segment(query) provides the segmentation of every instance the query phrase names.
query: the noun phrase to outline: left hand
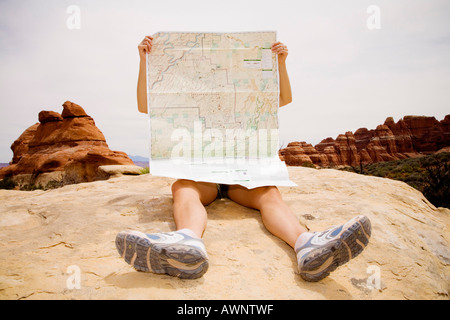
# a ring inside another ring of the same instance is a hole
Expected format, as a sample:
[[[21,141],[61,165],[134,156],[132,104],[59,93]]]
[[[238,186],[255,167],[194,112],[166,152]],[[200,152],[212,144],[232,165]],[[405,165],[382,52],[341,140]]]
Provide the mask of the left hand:
[[[145,36],[145,37],[142,41],[138,46],[139,54],[142,60],[145,60],[147,52],[148,53],[150,53],[152,47],[152,43],[153,37],[149,36]]]
[[[288,51],[287,46],[280,42],[277,42],[273,43],[271,48],[272,50],[272,52],[276,53],[278,56],[278,63],[283,63],[285,62],[288,55]]]

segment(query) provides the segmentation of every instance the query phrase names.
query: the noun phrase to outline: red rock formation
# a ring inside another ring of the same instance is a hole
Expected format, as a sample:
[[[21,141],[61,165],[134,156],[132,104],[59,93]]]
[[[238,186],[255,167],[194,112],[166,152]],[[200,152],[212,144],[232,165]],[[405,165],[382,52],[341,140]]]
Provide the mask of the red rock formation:
[[[288,147],[280,150],[280,158],[290,165],[301,165],[307,162],[323,167],[348,165],[353,166],[364,164],[409,158],[433,153],[450,146],[450,114],[441,121],[437,121],[434,117],[416,116],[407,116],[395,123],[392,117],[388,117],[384,123],[372,131],[362,127],[354,133],[348,132],[338,135],[337,139],[326,138],[314,147],[304,142],[295,142],[289,143]]]
[[[303,144],[307,144],[304,142],[290,142],[287,147],[280,150],[280,157],[285,161],[291,165],[296,166],[300,166],[304,164],[305,163],[312,163],[312,159],[308,156],[303,148]]]
[[[96,126],[94,120],[86,114],[82,107],[68,101],[63,104],[63,114],[51,111],[41,111],[38,116],[39,122],[30,127],[12,144],[13,158],[9,166],[0,169],[0,178],[22,174],[30,174],[34,176],[44,173],[59,171],[63,171],[68,182],[77,182],[92,181],[99,178],[98,167],[102,165],[114,165],[118,164],[133,165],[132,160],[123,152],[110,150],[102,133]]]

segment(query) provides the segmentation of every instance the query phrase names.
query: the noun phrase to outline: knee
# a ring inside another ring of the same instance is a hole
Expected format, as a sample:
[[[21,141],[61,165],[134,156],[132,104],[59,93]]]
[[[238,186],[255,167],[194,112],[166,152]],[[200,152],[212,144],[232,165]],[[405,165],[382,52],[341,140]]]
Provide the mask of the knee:
[[[194,187],[193,182],[188,180],[180,179],[179,179],[173,183],[171,187],[172,195],[174,195],[180,191],[187,190],[190,188]]]
[[[182,201],[180,202],[189,201],[200,201],[204,206],[214,201],[217,195],[217,185],[210,183],[197,182],[190,180],[179,179],[172,184],[171,188],[174,201]]]
[[[260,204],[265,203],[277,202],[282,201],[281,193],[280,192],[277,187],[273,186],[264,186],[266,187],[262,187],[258,188],[258,197],[259,201],[258,201]]]

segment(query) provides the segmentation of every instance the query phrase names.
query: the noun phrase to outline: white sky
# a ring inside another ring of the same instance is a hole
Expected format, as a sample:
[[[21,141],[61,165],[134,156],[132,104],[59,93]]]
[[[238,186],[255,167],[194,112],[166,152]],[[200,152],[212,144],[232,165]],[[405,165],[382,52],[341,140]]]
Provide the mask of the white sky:
[[[450,109],[450,0],[318,0],[314,1],[284,0],[225,0],[142,0],[119,1],[43,0],[0,0],[0,162],[9,162],[12,158],[11,144],[25,129],[38,121],[38,113],[42,110],[62,111],[62,105],[67,99],[82,106],[104,134],[111,149],[134,155],[148,156],[148,119],[136,109],[136,86],[139,62],[137,45],[145,35],[161,31],[193,31],[220,32],[276,30],[278,38],[289,47],[289,55],[287,61],[294,101],[280,110],[280,142],[286,145],[291,141],[306,141],[315,145],[322,139],[362,127],[373,129],[391,115],[395,121],[406,115],[427,115],[442,120]],[[81,29],[69,30],[65,24],[70,15],[66,11],[70,5],[77,5],[81,11]],[[380,7],[381,30],[368,30],[366,23],[370,15],[366,11],[371,4]]]

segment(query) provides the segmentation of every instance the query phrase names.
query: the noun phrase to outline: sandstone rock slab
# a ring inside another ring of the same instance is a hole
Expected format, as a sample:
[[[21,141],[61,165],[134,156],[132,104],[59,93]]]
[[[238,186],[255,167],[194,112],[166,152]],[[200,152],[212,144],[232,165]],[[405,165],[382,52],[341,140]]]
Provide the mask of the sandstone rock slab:
[[[204,237],[210,260],[210,268],[202,278],[194,280],[181,280],[169,276],[137,272],[119,257],[114,244],[115,235],[121,230],[132,229],[148,232],[173,231],[171,185],[174,180],[150,175],[124,176],[107,180],[65,186],[55,190],[30,192],[0,190],[0,257],[0,299],[257,299],[448,299],[450,278],[449,261],[450,210],[436,208],[427,201],[421,193],[401,182],[334,170],[289,167],[290,177],[299,187],[280,187],[282,195],[301,223],[311,230],[321,230],[343,222],[358,214],[365,214],[372,221],[372,235],[370,243],[360,256],[335,271],[327,278],[317,283],[304,282],[295,271],[296,261],[294,250],[265,230],[258,211],[243,207],[227,199],[216,200],[206,208],[209,218]],[[80,288],[76,289],[69,285],[75,269],[80,272]]]

